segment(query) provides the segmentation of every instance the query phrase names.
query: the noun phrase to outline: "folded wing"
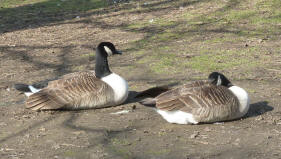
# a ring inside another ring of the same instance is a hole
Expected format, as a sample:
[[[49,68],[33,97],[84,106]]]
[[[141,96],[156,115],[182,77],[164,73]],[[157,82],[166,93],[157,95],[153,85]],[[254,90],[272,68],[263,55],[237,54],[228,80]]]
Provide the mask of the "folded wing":
[[[29,97],[26,103],[26,107],[35,110],[41,110],[58,109],[71,107],[75,109],[75,107],[83,108],[92,107],[101,107],[106,106],[105,103],[110,104],[109,100],[112,100],[113,96],[113,91],[110,86],[105,83],[96,77],[94,72],[81,72],[73,73],[63,76],[59,79],[54,81],[49,82],[48,86],[43,89],[37,93],[34,94]]]

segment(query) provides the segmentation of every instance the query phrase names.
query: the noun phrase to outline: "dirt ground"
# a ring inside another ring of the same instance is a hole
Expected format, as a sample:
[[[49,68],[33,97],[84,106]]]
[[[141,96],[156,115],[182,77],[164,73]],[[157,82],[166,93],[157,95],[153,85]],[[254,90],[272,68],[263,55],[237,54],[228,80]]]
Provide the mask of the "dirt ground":
[[[217,2],[210,3],[205,1],[157,1],[143,1],[114,4],[99,9],[50,15],[43,12],[32,12],[32,17],[28,17],[17,15],[14,21],[6,20],[1,21],[0,36],[0,159],[27,159],[34,158],[75,159],[79,158],[88,159],[188,159],[219,158],[223,159],[260,158],[281,159],[281,91],[280,30],[269,32],[261,36],[242,36],[237,41],[206,42],[208,40],[224,36],[230,33],[216,31],[208,32],[204,29],[215,27],[215,24],[195,22],[189,26],[179,23],[178,26],[185,27],[190,34],[183,34],[184,29],[179,34],[186,37],[192,35],[191,39],[172,34],[164,34],[166,30],[172,30],[175,22],[181,21],[180,16],[199,8],[202,14],[208,10],[212,10]],[[190,125],[182,125],[170,124],[165,121],[151,108],[145,107],[130,99],[125,104],[115,107],[95,110],[34,112],[23,107],[26,97],[13,89],[13,84],[18,83],[44,83],[65,74],[94,68],[94,48],[100,41],[112,41],[116,47],[125,53],[121,56],[114,56],[109,59],[111,70],[127,79],[130,87],[131,96],[140,91],[158,85],[172,84],[179,85],[191,80],[206,78],[209,71],[221,71],[236,84],[246,89],[251,97],[251,103],[249,112],[243,119],[234,121],[210,124]],[[250,60],[243,63],[235,63],[231,66],[219,65],[216,69],[210,68],[206,70],[183,64],[178,60],[194,61],[199,53],[202,45],[209,45],[207,49],[211,53],[218,49],[226,48],[235,51],[252,47],[256,54],[249,56]],[[152,26],[148,25],[159,17],[173,22],[167,24],[161,21]],[[158,59],[163,52],[167,53],[176,52],[175,58],[171,57]],[[233,4],[227,1],[219,1],[225,5],[238,5],[233,7],[239,10],[239,4]],[[18,13],[26,6],[20,6],[10,9]],[[196,33],[192,30],[194,25],[202,27]],[[245,28],[243,23],[238,23],[240,27],[251,32],[251,28]],[[129,110],[127,114],[113,114],[123,110]],[[141,21],[142,27],[138,26]],[[0,13],[9,13],[4,11]]]

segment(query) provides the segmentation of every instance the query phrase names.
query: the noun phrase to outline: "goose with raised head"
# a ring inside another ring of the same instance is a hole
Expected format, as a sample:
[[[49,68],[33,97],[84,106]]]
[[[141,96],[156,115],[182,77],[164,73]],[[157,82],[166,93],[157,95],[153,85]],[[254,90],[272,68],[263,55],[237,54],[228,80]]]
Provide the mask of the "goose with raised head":
[[[208,80],[191,82],[182,86],[167,91],[155,97],[151,98],[146,98],[140,101],[141,104],[155,107],[156,110],[164,119],[170,123],[183,124],[190,124],[207,123],[231,120],[243,117],[247,112],[249,108],[249,104],[250,100],[248,95],[246,91],[240,87],[233,85],[222,73],[214,72],[209,75]],[[142,97],[141,93],[138,97]]]
[[[121,104],[127,99],[128,95],[128,85],[125,79],[118,75],[114,73],[109,69],[107,57],[113,55],[122,53],[116,50],[115,46],[109,42],[101,42],[96,49],[96,57],[95,71],[90,71],[78,72],[67,74],[63,76],[56,80],[49,82],[47,86],[41,89],[36,88],[32,85],[18,84],[14,85],[16,89],[25,93],[28,97],[26,104],[26,108],[34,110],[43,110],[66,109],[78,109],[101,108],[113,106]]]

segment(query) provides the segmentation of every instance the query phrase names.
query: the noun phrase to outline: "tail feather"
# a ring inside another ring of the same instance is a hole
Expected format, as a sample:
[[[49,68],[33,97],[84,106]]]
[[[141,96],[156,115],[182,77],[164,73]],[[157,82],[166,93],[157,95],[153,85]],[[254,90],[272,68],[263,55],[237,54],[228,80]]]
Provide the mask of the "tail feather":
[[[169,86],[160,86],[158,87],[154,87],[141,92],[137,94],[135,98],[144,98],[151,97],[153,98],[161,94],[162,93],[167,91],[170,90]]]
[[[16,84],[15,83],[14,88],[19,91],[24,93],[25,95],[29,97],[31,95],[40,91],[42,89],[38,89],[31,85],[23,84]]]
[[[22,84],[15,84],[14,87],[16,90],[23,92],[32,92],[28,86],[30,85]]]
[[[55,97],[50,95],[44,90],[41,91],[32,95],[27,99],[26,104],[26,108],[28,109],[37,110],[35,111],[44,110],[59,109],[63,107],[64,105],[65,104],[61,102]]]
[[[39,93],[41,92],[34,94],[29,97],[26,102],[26,108],[34,110],[41,110],[39,109],[45,106],[45,105],[49,100],[48,96],[44,93]]]
[[[156,99],[154,98],[146,98],[138,102],[140,103],[140,104],[151,107],[155,107],[156,103]]]

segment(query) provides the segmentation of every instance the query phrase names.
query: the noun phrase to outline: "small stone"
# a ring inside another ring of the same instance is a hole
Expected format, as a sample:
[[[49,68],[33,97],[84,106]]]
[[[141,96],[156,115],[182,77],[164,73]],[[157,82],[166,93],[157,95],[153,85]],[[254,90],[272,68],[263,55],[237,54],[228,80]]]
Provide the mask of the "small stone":
[[[233,144],[237,146],[239,145],[240,139],[241,138],[237,138],[234,142]]]
[[[199,132],[196,132],[189,137],[193,139],[199,136]]]
[[[38,130],[42,131],[46,131],[47,130],[43,127],[42,127]]]
[[[136,109],[136,105],[133,105],[132,108],[132,110],[135,110]]]
[[[263,39],[258,39],[258,43],[262,43],[263,41]]]
[[[28,115],[24,115],[21,117],[29,119],[31,117]]]
[[[273,136],[268,136],[267,139],[271,139],[272,137]]]
[[[3,122],[0,122],[0,126],[7,126],[7,124]]]
[[[204,130],[204,131],[209,132],[212,130],[208,127],[207,126]]]
[[[60,148],[60,145],[56,144],[57,145],[52,146],[52,148],[56,149],[56,150]]]

